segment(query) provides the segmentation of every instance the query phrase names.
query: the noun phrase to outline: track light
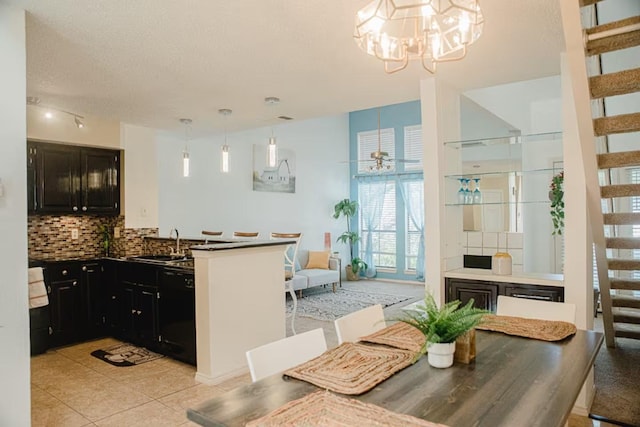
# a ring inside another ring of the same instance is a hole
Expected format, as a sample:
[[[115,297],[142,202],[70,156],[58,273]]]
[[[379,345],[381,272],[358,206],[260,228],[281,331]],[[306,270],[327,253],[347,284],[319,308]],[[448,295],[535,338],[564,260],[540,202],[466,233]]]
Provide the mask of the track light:
[[[28,105],[45,109],[44,117],[47,119],[52,119],[54,115],[53,116],[53,111],[69,115],[74,117],[74,123],[78,129],[82,129],[86,126],[83,121],[84,117],[75,113],[65,110],[49,106],[42,105],[39,97],[29,96],[26,99],[27,106]]]
[[[75,116],[74,119],[74,121],[76,125],[79,129],[83,129],[84,128],[84,124],[81,120],[80,116]]]

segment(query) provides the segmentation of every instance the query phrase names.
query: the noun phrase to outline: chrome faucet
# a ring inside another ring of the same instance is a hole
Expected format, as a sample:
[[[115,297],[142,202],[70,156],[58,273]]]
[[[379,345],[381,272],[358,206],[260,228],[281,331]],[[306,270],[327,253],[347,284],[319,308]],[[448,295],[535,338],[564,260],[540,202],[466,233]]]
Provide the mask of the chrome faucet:
[[[177,228],[174,228],[170,231],[169,238],[173,238],[172,237],[175,230],[176,240],[176,246],[175,253],[176,255],[180,255],[181,254],[180,249],[180,242],[179,233]],[[173,252],[173,248],[171,248],[172,254]]]

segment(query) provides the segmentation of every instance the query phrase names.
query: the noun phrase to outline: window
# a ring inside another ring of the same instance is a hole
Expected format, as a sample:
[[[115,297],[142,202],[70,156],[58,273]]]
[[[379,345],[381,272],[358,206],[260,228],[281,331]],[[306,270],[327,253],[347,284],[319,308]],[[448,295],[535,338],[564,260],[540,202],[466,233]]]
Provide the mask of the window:
[[[423,180],[418,180],[401,183],[405,186],[405,219],[406,223],[405,232],[405,269],[409,271],[415,271],[416,269],[420,245],[420,240],[424,227],[424,216],[423,195],[424,189]]]
[[[423,155],[422,132],[422,128],[420,124],[415,126],[408,126],[404,128],[404,160],[413,160],[417,162],[403,164],[406,171],[412,170],[423,170]]]
[[[371,153],[378,151],[378,129],[372,131],[358,132],[358,173],[364,173],[369,172],[369,168],[371,165]],[[395,158],[395,133],[393,128],[380,129],[380,150],[388,153],[390,158]]]
[[[629,180],[631,184],[640,184],[640,168],[634,168],[629,170]],[[636,196],[631,197],[631,212],[636,213],[640,213],[640,197]],[[640,237],[640,225],[634,224],[632,227],[632,237]],[[640,259],[640,249],[633,249],[632,254],[633,259]],[[631,273],[631,278],[636,279],[640,279],[640,271],[636,270]]]
[[[359,182],[358,187],[360,212],[359,225],[361,241],[360,246],[360,257],[367,260],[365,253],[370,244],[373,264],[377,267],[394,269],[397,267],[396,254],[396,195],[395,180],[378,180],[380,181]]]

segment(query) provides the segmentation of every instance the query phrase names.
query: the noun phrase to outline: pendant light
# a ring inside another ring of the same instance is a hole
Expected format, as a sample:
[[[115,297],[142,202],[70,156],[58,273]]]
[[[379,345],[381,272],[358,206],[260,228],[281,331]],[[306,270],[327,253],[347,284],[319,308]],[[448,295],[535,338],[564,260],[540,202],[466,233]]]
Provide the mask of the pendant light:
[[[266,161],[267,167],[273,168],[277,167],[278,159],[278,151],[276,141],[276,139],[273,135],[273,128],[272,130],[272,134],[269,139],[267,148]],[[277,105],[280,101],[280,99],[276,97],[266,97],[264,100],[268,106],[272,106]]]
[[[227,121],[226,117],[232,113],[232,109],[219,109],[218,111],[221,115],[225,116],[224,133],[224,143],[221,149],[221,173],[229,173],[229,147],[227,143],[227,125],[226,121]]]
[[[190,127],[192,120],[187,118],[183,118],[179,120],[185,127],[185,147],[183,153],[183,177],[189,177],[190,173],[190,163],[188,147],[189,135]]]
[[[278,159],[278,155],[276,139],[273,135],[269,139],[267,150],[267,166],[273,168],[277,166]]]

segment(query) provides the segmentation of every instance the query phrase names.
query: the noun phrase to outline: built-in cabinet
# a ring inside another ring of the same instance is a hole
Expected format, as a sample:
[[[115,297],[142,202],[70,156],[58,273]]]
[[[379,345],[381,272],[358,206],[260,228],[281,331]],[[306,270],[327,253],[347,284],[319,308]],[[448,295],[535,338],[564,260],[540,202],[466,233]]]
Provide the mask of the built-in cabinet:
[[[466,304],[469,300],[473,299],[475,307],[495,312],[497,304],[498,295],[503,295],[545,301],[564,302],[564,288],[562,287],[528,284],[465,279],[453,278],[445,278],[445,297],[447,302],[456,300],[460,300],[462,304]]]
[[[27,157],[28,211],[33,214],[99,214],[118,215],[120,210],[120,151],[32,141],[27,142]]]
[[[105,322],[104,299],[101,266],[99,262],[92,261],[88,262],[72,261],[45,263],[45,282],[47,286],[50,308],[50,346],[55,347],[95,338],[102,336],[105,331],[104,326]]]

